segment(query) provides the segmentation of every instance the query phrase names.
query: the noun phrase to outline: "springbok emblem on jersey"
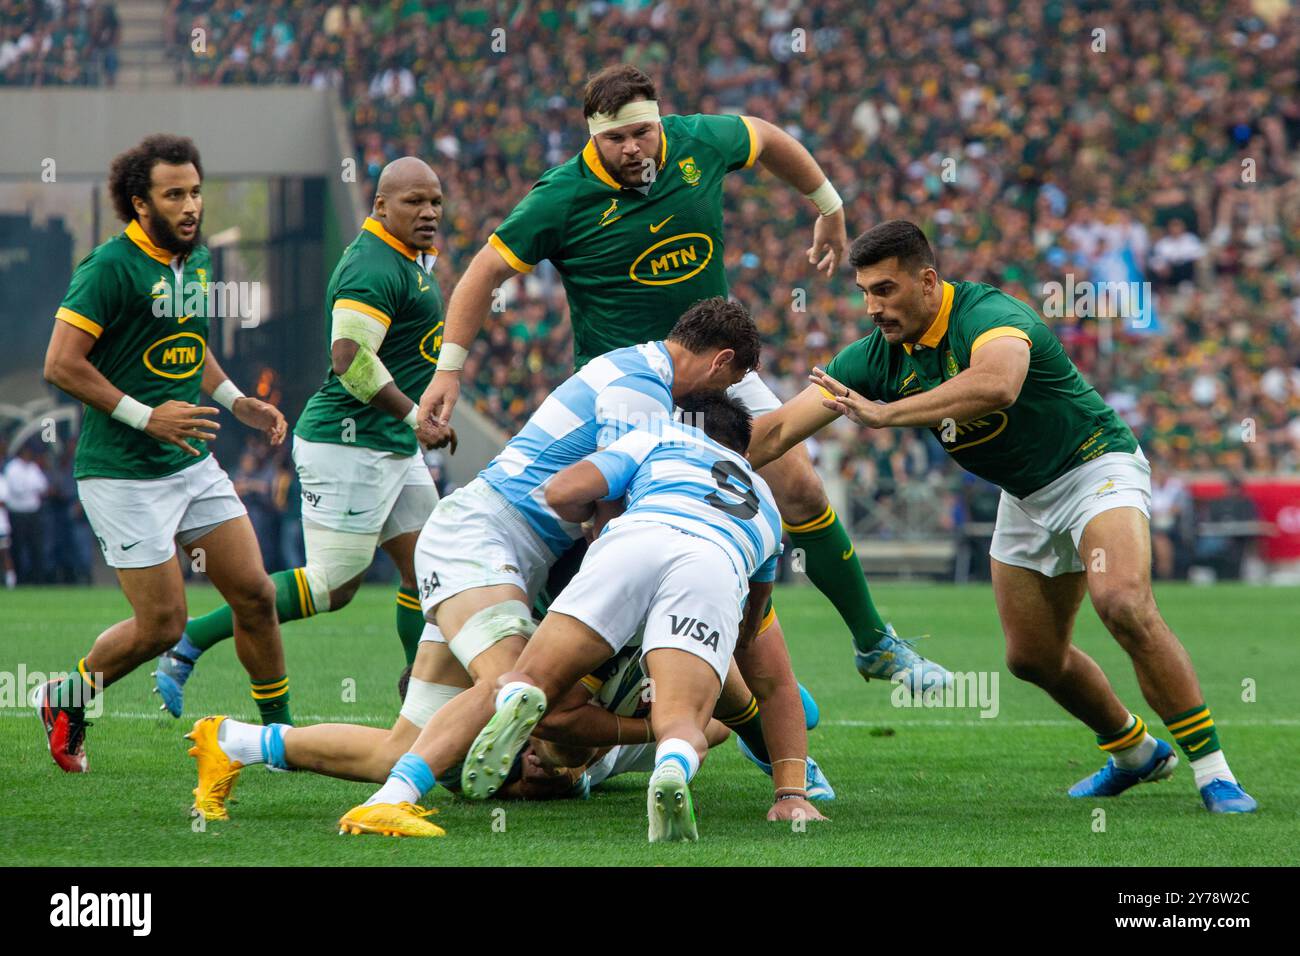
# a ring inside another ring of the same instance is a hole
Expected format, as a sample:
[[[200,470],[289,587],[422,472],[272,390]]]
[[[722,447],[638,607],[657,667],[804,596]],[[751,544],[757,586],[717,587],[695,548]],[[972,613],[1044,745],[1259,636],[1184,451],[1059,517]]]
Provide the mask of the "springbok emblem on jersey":
[[[618,199],[612,199],[610,206],[603,212],[599,225],[603,227],[621,218],[621,214],[612,218],[608,218],[616,211],[618,204]]]

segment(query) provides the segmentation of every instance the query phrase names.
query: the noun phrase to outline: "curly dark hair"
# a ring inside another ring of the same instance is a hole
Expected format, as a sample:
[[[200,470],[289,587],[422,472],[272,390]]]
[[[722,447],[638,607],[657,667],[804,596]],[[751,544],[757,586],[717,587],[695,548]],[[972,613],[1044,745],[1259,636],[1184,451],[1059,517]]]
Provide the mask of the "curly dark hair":
[[[148,199],[152,169],[158,162],[174,165],[193,164],[202,180],[203,170],[198,149],[191,138],[160,133],[148,136],[136,146],[116,156],[111,163],[109,174],[109,189],[116,215],[126,224],[136,218],[132,202],[133,196]]]
[[[761,342],[756,325],[744,306],[737,302],[718,296],[695,302],[677,321],[666,338],[678,343],[689,351],[698,354],[710,348],[735,350],[734,366],[747,372],[759,368]]]
[[[683,413],[683,421],[701,428],[712,439],[725,447],[743,454],[747,451],[752,435],[752,417],[744,405],[723,391],[700,391],[683,396],[677,404]]]
[[[589,78],[584,90],[584,116],[589,118],[597,113],[613,113],[639,97],[649,100],[657,100],[656,87],[653,80],[644,72],[629,64],[616,64],[604,68]]]

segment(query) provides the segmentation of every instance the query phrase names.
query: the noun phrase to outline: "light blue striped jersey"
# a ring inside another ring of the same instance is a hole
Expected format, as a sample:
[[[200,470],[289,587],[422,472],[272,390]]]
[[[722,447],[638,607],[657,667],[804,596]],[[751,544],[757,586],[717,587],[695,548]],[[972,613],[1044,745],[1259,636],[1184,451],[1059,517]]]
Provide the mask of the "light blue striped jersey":
[[[768,485],[752,469],[745,457],[724,447],[690,424],[660,420],[627,433],[607,448],[587,457],[605,476],[609,489],[606,501],[627,497],[626,511],[606,527],[639,521],[658,522],[706,539],[720,546],[727,554],[742,581],[768,582],[774,580],[781,547],[781,519]]]
[[[654,420],[671,418],[674,404],[671,392],[674,371],[669,353],[662,340],[615,350],[597,357],[555,389],[527,421],[522,429],[484,469],[479,476],[508,501],[558,557],[581,536],[580,526],[560,519],[545,501],[544,484],[559,471],[606,446],[634,427],[650,425]]]

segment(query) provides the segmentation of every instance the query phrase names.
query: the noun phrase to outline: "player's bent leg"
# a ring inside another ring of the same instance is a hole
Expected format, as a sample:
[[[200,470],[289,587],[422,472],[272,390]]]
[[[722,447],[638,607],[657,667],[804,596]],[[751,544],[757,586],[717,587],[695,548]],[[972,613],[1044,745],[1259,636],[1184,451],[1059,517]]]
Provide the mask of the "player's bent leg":
[[[1188,759],[1205,806],[1213,812],[1252,812],[1258,805],[1238,784],[1223,754],[1214,722],[1206,703],[1189,656],[1156,607],[1150,579],[1151,556],[1148,518],[1138,507],[1116,507],[1090,517],[1079,538],[1079,550],[1086,566],[1089,595],[1102,622],[1130,656],[1144,697],[1163,720]],[[1164,757],[1163,776],[1169,776],[1178,760],[1167,743],[1157,740],[1152,758]],[[1123,740],[1138,735],[1136,727],[1127,725],[1111,732],[1125,734]],[[1143,767],[1124,768],[1137,775],[1147,770]],[[1112,754],[1113,762],[1120,763],[1120,755]],[[1145,734],[1142,742],[1155,739]]]
[[[461,781],[463,793],[472,799],[485,799],[496,792],[509,769],[547,709],[549,700],[556,699],[611,655],[612,648],[595,630],[582,621],[558,610],[552,610],[521,654],[512,670],[502,675],[493,702],[493,712],[468,749]]]
[[[1017,677],[1037,685],[1096,734],[1099,746],[1111,756],[1103,770],[1075,784],[1068,793],[1076,797],[1114,796],[1139,783],[1166,778],[1178,763],[1167,746],[1146,735],[1145,723],[1121,704],[1099,666],[1071,642],[1074,621],[1087,584],[1083,573],[1066,573],[1054,577],[991,559],[995,596],[1006,639],[1008,669]]]
[[[116,569],[122,589],[133,610],[133,617],[113,625],[99,635],[89,653],[78,661],[65,679],[54,679],[36,688],[31,701],[44,726],[50,755],[64,772],[84,772],[89,769],[84,743],[88,707],[94,717],[96,702],[107,686],[122,678],[174,640],[185,623],[185,593],[179,567],[174,557],[152,567]]]
[[[456,696],[429,721],[409,750],[397,760],[382,787],[365,802],[349,811],[340,819],[340,832],[420,836],[442,835],[442,831],[423,820],[428,813],[416,802],[439,782],[437,773],[445,777],[463,762],[474,736],[492,716],[496,677],[513,666],[535,626],[528,611],[525,592],[512,584],[462,590],[430,608],[451,651],[474,679],[474,687]]]
[[[708,750],[708,740],[705,733],[722,686],[712,665],[700,656],[670,647],[649,650],[645,656],[645,667],[655,689],[655,698],[651,713],[652,726],[657,740],[655,763],[647,790],[648,837],[650,842],[685,842],[698,840],[698,831],[689,786]]]
[[[373,558],[377,535],[372,533],[339,532],[305,521],[303,529],[307,561],[305,567],[272,573],[269,577],[275,589],[275,608],[278,621],[282,624],[338,609],[350,602]],[[155,675],[156,689],[162,698],[164,707],[176,718],[182,714],[184,688],[200,656],[214,645],[235,635],[234,612],[228,603],[206,614],[189,620],[180,641],[158,659]],[[186,548],[202,547],[198,539],[190,539]]]
[[[236,654],[250,677],[250,691],[264,723],[292,723],[289,707],[289,687],[275,604],[275,589],[264,569],[258,544],[246,514],[223,523],[192,543],[205,552],[206,574],[233,611]]]

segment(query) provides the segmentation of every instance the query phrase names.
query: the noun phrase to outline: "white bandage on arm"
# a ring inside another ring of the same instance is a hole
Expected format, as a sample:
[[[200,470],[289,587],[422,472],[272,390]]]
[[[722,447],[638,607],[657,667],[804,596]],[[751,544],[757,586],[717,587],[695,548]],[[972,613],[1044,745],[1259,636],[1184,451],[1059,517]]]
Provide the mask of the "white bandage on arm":
[[[512,635],[520,635],[527,639],[535,632],[537,627],[528,608],[523,602],[515,600],[504,602],[482,610],[471,616],[449,643],[449,649],[467,671],[474,658],[497,643]]]
[[[246,395],[228,378],[221,382],[211,394],[212,399],[227,409],[233,411],[234,402]]]
[[[112,418],[135,429],[143,431],[147,425],[153,409],[129,396],[124,394],[111,414]]]
[[[343,338],[355,342],[358,347],[353,359],[346,371],[338,376],[340,383],[347,392],[359,401],[367,403],[386,385],[394,379],[377,355],[388,328],[375,317],[347,307],[336,306],[332,312],[332,323],[331,344]]]
[[[804,195],[818,208],[819,212],[822,216],[831,215],[842,208],[844,202],[828,179],[815,190]]]
[[[464,688],[424,681],[412,676],[409,680],[405,698],[399,715],[422,730],[430,719],[444,706],[462,692]]]
[[[458,371],[463,369],[465,361],[468,355],[468,351],[465,347],[449,342],[444,342],[440,349],[437,362],[436,371]]]

